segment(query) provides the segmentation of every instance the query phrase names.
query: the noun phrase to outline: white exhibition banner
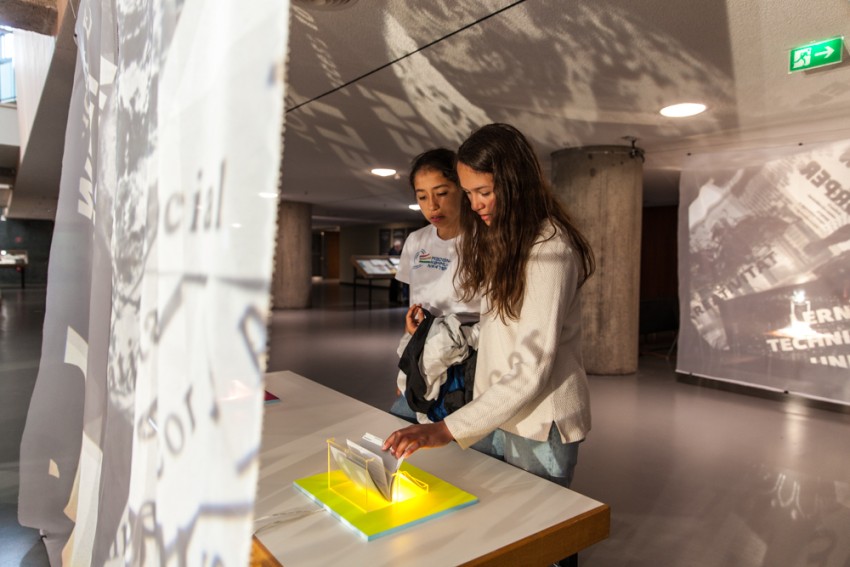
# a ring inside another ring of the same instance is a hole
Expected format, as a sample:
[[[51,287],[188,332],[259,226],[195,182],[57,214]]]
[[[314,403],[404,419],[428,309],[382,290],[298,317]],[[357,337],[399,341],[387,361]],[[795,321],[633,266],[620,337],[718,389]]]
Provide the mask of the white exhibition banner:
[[[680,188],[679,243],[679,266],[681,317],[677,372],[736,382],[850,405],[850,140],[813,146],[805,145],[765,150],[695,156],[683,171]]]
[[[289,4],[288,0],[168,0],[159,2],[82,0],[76,14],[77,60],[50,263],[42,357],[22,443],[19,512],[20,523],[42,530],[53,565],[246,565],[249,557],[262,422],[267,324],[276,233]]]

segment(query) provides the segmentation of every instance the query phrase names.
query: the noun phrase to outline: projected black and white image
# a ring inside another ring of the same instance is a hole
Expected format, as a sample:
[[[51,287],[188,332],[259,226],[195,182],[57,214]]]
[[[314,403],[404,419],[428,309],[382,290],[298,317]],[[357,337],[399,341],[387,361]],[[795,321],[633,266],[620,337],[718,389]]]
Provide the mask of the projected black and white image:
[[[683,327],[679,355],[679,370],[695,374],[750,383],[820,398],[850,403],[850,200],[850,141],[768,154],[707,156],[683,174],[680,213],[680,233],[687,260],[680,268],[682,311],[688,314]]]

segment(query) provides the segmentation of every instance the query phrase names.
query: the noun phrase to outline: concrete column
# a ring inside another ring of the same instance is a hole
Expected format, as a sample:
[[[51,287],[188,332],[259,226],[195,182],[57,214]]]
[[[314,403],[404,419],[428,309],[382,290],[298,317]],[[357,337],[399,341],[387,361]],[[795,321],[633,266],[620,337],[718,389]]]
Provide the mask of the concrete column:
[[[309,307],[311,282],[311,211],[313,207],[309,204],[284,201],[279,204],[278,219],[278,229],[275,267],[272,285],[272,298],[274,308],[293,309]]]
[[[596,259],[596,272],[582,288],[583,355],[586,371],[590,374],[614,375],[635,373],[637,369],[642,201],[642,180],[643,160],[628,147],[616,146],[594,146],[560,150],[552,154],[552,181],[553,189],[591,245]]]

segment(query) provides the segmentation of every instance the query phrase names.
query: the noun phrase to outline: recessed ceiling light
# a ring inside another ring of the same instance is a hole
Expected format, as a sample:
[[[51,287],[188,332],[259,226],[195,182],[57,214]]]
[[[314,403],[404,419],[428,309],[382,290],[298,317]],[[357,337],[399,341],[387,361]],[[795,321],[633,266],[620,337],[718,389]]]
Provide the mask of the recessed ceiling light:
[[[262,198],[267,199],[275,199],[278,197],[278,193],[274,192],[261,192],[257,194],[257,195]]]
[[[660,110],[660,114],[669,117],[687,117],[699,114],[706,110],[706,105],[699,103],[681,103],[665,107]]]
[[[396,170],[387,168],[376,168],[371,170],[371,173],[378,176],[385,177],[391,176],[396,174]]]
[[[421,207],[417,204],[412,204],[408,206],[410,210],[419,211],[421,210]]]

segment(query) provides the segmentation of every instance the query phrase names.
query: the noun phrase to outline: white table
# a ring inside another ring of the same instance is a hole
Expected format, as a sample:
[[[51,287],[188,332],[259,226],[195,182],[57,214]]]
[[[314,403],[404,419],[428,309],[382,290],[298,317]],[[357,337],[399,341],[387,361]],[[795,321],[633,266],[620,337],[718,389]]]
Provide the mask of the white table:
[[[319,507],[292,486],[294,480],[327,470],[327,438],[355,438],[368,431],[384,438],[407,422],[290,372],[278,372],[267,375],[267,389],[282,400],[266,406],[255,517],[290,511],[293,518],[258,533],[254,539],[253,560],[261,564],[282,564],[286,567],[325,565],[413,566],[480,565],[546,565],[607,538],[610,526],[610,507],[473,450],[463,450],[453,443],[444,448],[420,450],[408,459],[414,465],[477,496],[480,502],[367,543],[324,510],[314,513]]]

